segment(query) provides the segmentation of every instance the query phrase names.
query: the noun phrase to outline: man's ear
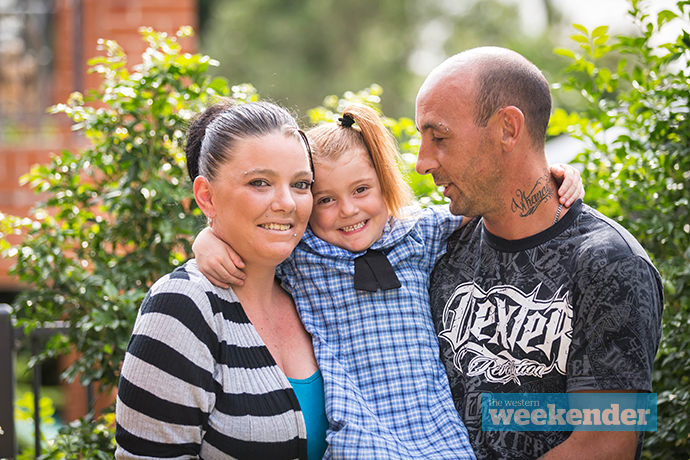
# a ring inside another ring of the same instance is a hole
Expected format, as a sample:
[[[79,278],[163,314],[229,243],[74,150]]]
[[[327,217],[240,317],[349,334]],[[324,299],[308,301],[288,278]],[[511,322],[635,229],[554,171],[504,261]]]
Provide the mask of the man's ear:
[[[501,131],[501,144],[505,152],[509,153],[513,151],[523,135],[525,130],[525,119],[524,115],[520,109],[514,106],[507,106],[500,111],[498,115],[499,128]]]
[[[198,206],[208,218],[212,219],[216,216],[216,212],[213,201],[213,189],[211,184],[207,178],[202,176],[197,176],[194,181],[193,186],[193,193]]]

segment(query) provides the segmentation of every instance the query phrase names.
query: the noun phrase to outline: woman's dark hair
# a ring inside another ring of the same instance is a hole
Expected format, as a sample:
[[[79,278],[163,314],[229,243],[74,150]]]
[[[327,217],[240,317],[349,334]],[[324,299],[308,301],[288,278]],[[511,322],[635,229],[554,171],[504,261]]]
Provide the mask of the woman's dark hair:
[[[254,102],[243,104],[237,104],[230,100],[222,100],[203,111],[193,120],[188,129],[185,149],[188,172],[192,181],[200,175],[212,180],[216,178],[218,168],[229,160],[233,149],[237,141],[252,137],[256,138],[275,133],[280,133],[300,139],[305,145],[311,161],[310,148],[305,136],[301,132],[295,119],[287,110],[275,104],[267,102]]]

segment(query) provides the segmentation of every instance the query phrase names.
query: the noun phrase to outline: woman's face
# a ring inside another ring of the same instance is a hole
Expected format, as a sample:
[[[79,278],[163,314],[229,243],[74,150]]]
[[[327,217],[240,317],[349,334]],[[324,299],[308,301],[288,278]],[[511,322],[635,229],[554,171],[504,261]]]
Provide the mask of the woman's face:
[[[314,196],[314,207],[310,222],[311,228],[315,235],[329,243],[352,252],[361,252],[373,245],[381,236],[389,216],[377,175],[367,152],[363,149],[348,152],[335,161],[315,164],[316,176],[312,191]]]
[[[220,167],[214,181],[209,184],[212,206],[210,211],[204,213],[212,219],[212,227],[216,235],[226,242],[241,256],[245,263],[275,266],[288,257],[303,235],[312,209],[312,197],[311,190],[312,174],[307,153],[301,141],[296,138],[277,133],[261,137],[240,140],[231,154],[231,159]]]

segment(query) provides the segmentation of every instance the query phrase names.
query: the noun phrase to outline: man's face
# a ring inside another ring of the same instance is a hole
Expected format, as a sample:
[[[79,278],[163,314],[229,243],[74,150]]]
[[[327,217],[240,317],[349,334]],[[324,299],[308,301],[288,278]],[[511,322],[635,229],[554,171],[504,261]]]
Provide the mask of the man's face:
[[[474,121],[474,96],[471,91],[472,83],[470,78],[462,79],[454,75],[454,79],[447,76],[428,79],[421,88],[416,101],[416,125],[421,134],[421,144],[416,169],[419,174],[432,174],[436,185],[443,187],[443,195],[451,200],[450,209],[453,214],[469,216],[485,215],[497,207],[499,198],[498,188],[500,176],[500,147],[496,138],[492,134],[492,126],[491,119],[487,127],[478,127]],[[463,81],[462,85],[453,84],[454,81]]]

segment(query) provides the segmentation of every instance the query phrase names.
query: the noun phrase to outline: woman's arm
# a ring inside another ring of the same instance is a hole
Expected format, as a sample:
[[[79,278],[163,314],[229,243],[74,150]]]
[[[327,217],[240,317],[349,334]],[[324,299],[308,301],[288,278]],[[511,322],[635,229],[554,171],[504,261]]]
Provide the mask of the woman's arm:
[[[154,285],[141,307],[124,361],[119,384],[116,411],[116,438],[118,446],[116,456],[119,460],[158,457],[199,458],[204,429],[215,402],[215,381],[213,377],[215,361],[212,351],[216,339],[209,325],[209,318],[205,318],[197,303],[207,298],[202,289],[184,291],[184,287],[194,284],[188,280],[170,278]]]

